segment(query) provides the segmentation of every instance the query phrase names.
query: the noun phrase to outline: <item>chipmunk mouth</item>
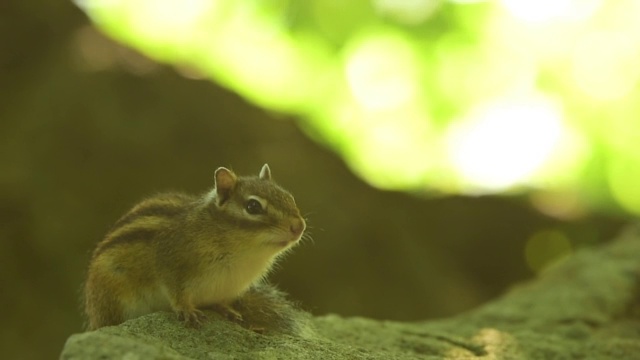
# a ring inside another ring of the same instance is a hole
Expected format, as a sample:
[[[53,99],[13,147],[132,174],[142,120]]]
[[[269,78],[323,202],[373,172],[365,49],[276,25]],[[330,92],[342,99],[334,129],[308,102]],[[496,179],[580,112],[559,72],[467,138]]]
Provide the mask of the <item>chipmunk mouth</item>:
[[[296,235],[298,234],[280,234],[276,237],[273,238],[268,242],[272,245],[278,248],[284,249],[285,248],[290,247],[294,245],[299,242],[302,236],[302,234]]]
[[[297,243],[300,239],[300,237],[292,237],[294,238],[283,239],[279,239],[273,242],[273,244],[277,246],[277,247],[284,248],[291,246]]]
[[[291,222],[282,233],[278,233],[277,238],[270,242],[280,248],[286,248],[294,245],[299,242],[303,235],[306,225],[305,221],[301,218],[294,218]]]

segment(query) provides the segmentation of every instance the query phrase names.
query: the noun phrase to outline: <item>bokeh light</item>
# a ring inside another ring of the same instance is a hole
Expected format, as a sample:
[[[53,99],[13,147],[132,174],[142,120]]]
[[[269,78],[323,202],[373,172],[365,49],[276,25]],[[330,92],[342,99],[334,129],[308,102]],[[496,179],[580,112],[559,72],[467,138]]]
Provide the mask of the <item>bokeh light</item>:
[[[572,59],[573,65],[573,76],[578,89],[595,100],[615,100],[627,96],[638,83],[640,76],[640,69],[637,65],[640,61],[640,48],[626,32],[596,31],[586,34],[577,40]]]
[[[462,179],[471,187],[476,187],[480,190],[503,190],[528,180],[552,155],[562,136],[563,130],[563,122],[561,109],[550,101],[542,99],[536,101],[531,97],[524,101],[507,101],[500,103],[487,105],[465,120],[456,122],[449,137],[451,162]]]
[[[607,2],[600,0],[521,1],[517,0],[484,1],[398,0],[308,2],[299,0],[232,1],[228,0],[76,0],[103,32],[155,59],[210,78],[262,107],[295,116],[308,135],[332,148],[364,179],[379,188],[469,194],[527,191],[536,206],[551,214],[585,214],[589,209],[622,210],[640,214],[640,196],[634,183],[640,163],[639,106],[635,100],[640,92],[640,2],[629,0]],[[100,71],[113,61],[113,54],[92,47],[81,33],[78,43]],[[103,52],[105,60],[95,59]]]
[[[409,40],[389,32],[381,34],[370,35],[359,41],[353,41],[352,48],[347,51],[345,65],[346,76],[349,88],[358,104],[368,110],[376,111],[398,107],[416,101],[418,89],[417,79],[419,78],[417,71],[419,64],[413,51]]]
[[[520,20],[530,24],[539,24],[557,21],[567,21],[582,20],[590,16],[600,7],[602,0],[548,0],[536,1],[510,0],[501,0],[502,5],[511,15]]]

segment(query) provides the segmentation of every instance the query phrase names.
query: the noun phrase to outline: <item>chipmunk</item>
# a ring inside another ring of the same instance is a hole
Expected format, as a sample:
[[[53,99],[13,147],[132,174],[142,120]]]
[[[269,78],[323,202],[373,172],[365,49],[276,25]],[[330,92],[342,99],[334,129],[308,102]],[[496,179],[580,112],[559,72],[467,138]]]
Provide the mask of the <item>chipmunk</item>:
[[[215,187],[200,197],[179,193],[165,193],[143,200],[117,221],[93,252],[84,289],[84,305],[90,331],[108,325],[116,325],[135,317],[160,310],[173,310],[187,326],[199,327],[207,317],[200,309],[209,307],[214,308],[235,320],[242,320],[242,314],[233,308],[233,303],[264,278],[278,257],[289,250],[300,241],[307,226],[291,194],[272,181],[270,167],[265,163],[257,177],[239,177],[222,166],[215,171]],[[239,301],[240,307],[250,306],[251,300],[261,298],[250,291],[246,301]]]

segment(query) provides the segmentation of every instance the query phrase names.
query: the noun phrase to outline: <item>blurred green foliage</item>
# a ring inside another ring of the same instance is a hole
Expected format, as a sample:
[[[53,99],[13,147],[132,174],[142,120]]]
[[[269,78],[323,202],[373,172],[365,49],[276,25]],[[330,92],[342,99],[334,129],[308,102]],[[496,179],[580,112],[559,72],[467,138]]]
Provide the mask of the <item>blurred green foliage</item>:
[[[186,75],[212,78],[266,109],[298,116],[305,132],[339,152],[352,169],[373,185],[383,188],[450,193],[509,193],[528,190],[536,207],[554,216],[571,217],[592,209],[621,209],[640,214],[640,192],[635,183],[640,167],[640,104],[636,101],[640,92],[640,1],[575,0],[538,2],[510,0],[495,1],[393,0],[350,1],[326,0],[187,0],[76,0],[102,31],[153,58],[174,65]],[[90,38],[81,43],[88,63],[102,61]]]

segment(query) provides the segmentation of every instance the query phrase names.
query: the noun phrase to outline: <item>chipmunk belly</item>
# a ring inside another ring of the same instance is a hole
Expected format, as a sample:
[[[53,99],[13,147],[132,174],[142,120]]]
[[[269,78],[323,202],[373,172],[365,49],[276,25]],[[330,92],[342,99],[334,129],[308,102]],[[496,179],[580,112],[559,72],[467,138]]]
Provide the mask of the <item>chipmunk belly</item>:
[[[241,295],[255,282],[260,279],[267,273],[273,262],[273,254],[258,254],[230,260],[227,264],[216,264],[206,271],[205,275],[195,280],[193,284],[193,301],[196,306],[204,306],[213,304],[226,303],[231,302]]]

